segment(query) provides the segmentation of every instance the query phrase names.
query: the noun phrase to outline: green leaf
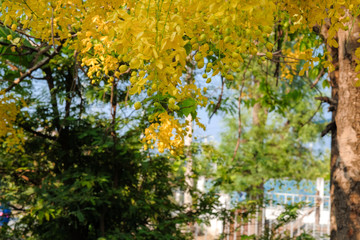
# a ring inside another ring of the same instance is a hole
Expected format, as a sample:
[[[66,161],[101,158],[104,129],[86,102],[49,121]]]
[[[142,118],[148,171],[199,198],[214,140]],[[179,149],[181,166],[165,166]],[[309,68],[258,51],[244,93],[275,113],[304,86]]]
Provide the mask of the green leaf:
[[[33,59],[33,54],[27,54],[21,57],[12,55],[15,54],[12,52],[10,47],[1,45],[3,46],[0,46],[0,55],[2,59],[6,59],[16,64],[18,64],[26,68],[29,68]],[[20,43],[20,38],[22,44],[27,47],[32,47],[32,46],[29,41],[23,38],[18,34],[5,27],[0,26],[0,38],[6,39],[7,36],[11,34],[11,35],[15,37],[15,39],[11,41],[14,44]],[[20,53],[27,51],[28,50],[20,50]],[[43,59],[42,58],[42,57],[38,59],[39,60]]]
[[[50,220],[50,216],[48,212],[45,212],[44,215],[46,220],[49,221]]]
[[[189,98],[183,101],[178,104],[180,108],[180,112],[179,110],[178,113],[180,117],[184,116],[188,116],[190,114],[192,115],[196,114],[197,104],[196,105],[196,100],[192,99],[193,98]],[[196,118],[196,115],[195,116]]]
[[[313,68],[309,71],[309,75],[310,79],[314,79],[319,75],[319,71],[320,72],[318,67],[315,67]]]
[[[307,45],[306,42],[303,41],[300,45],[300,51],[303,52],[307,49]]]
[[[330,87],[329,82],[326,80],[325,79],[322,83],[322,87],[325,88]]]
[[[79,222],[84,222],[85,218],[83,214],[80,210],[77,211],[73,214],[78,218]]]
[[[14,39],[13,38],[12,43],[16,45],[16,44],[20,43],[20,40],[22,40],[18,37]]]
[[[29,187],[25,192],[24,190],[24,194],[27,195],[33,195],[31,194],[35,193],[35,191],[33,187]]]
[[[190,55],[190,53],[192,49],[191,43],[189,43],[191,42],[187,43],[184,47],[186,51],[187,56],[189,53]]]

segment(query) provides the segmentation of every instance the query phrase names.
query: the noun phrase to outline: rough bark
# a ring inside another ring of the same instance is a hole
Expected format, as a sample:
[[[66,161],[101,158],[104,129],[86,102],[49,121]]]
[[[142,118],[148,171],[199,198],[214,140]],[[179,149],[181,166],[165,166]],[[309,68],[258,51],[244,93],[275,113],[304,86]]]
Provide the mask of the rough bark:
[[[332,129],[331,138],[331,194],[331,239],[352,239],[350,240],[360,239],[360,99],[360,88],[356,88],[354,85],[356,78],[355,65],[355,51],[360,45],[357,41],[359,37],[360,30],[359,25],[359,19],[356,19],[353,26],[349,26],[350,31],[339,30],[337,37],[339,45],[337,49],[328,47],[328,51],[333,58],[333,62],[335,66],[335,71],[329,74],[332,88],[332,99],[338,102],[331,119],[335,121],[336,127]]]

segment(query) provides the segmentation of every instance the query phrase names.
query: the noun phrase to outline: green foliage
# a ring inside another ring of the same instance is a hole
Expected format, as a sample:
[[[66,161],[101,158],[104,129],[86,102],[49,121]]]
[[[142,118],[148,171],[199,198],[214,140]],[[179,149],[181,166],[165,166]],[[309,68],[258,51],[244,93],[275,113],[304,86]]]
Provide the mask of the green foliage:
[[[196,100],[189,98],[179,103],[179,106],[181,110],[178,114],[179,114],[179,117],[184,117],[189,115],[190,114],[191,114],[193,119],[195,119],[197,114],[196,111],[197,107],[196,102]]]
[[[308,110],[311,103],[301,103],[305,97],[312,98],[311,92],[307,94],[303,83],[297,79],[290,83],[281,82],[279,87],[275,78],[270,79],[263,73],[271,70],[262,64],[252,65],[252,71],[245,70],[246,63],[238,72],[246,78],[257,79],[246,83],[245,88],[250,94],[242,100],[242,105],[250,108],[259,103],[263,107],[261,119],[271,119],[258,126],[244,125],[241,145],[233,163],[231,159],[236,138],[233,134],[237,127],[229,120],[231,134],[224,137],[226,142],[220,147],[221,151],[209,145],[195,146],[193,150],[198,155],[194,162],[194,173],[192,177],[196,180],[201,174],[214,179],[214,188],[205,194],[192,189],[193,205],[190,212],[173,199],[174,189],[187,189],[183,174],[184,158],[157,157],[154,151],[142,149],[139,139],[152,113],[168,111],[181,117],[189,115],[196,119],[196,107],[201,101],[187,97],[178,102],[178,109],[168,103],[174,97],[164,92],[147,98],[141,103],[148,106],[141,115],[131,115],[126,107],[128,95],[130,72],[120,76],[113,85],[108,81],[111,74],[98,72],[91,81],[85,75],[89,68],[83,64],[81,72],[75,51],[63,45],[61,51],[33,75],[34,79],[27,78],[13,89],[15,93],[25,99],[28,105],[17,118],[15,127],[22,128],[26,133],[22,151],[6,153],[6,146],[2,147],[0,154],[1,183],[0,190],[3,202],[9,203],[18,219],[14,227],[1,227],[1,238],[6,239],[117,239],[184,239],[191,238],[190,234],[181,230],[184,226],[196,222],[207,221],[214,215],[226,221],[230,216],[228,210],[215,208],[219,205],[217,193],[219,185],[224,189],[250,192],[260,186],[266,179],[293,176],[299,178],[305,176],[298,170],[307,168],[318,169],[306,147],[320,127],[305,123],[301,117],[308,119],[311,115]],[[32,48],[31,44],[7,28],[1,28],[0,36],[6,43],[0,48],[1,66],[2,88],[5,88],[20,76],[19,69],[23,72],[55,51],[49,43],[47,52]],[[213,96],[208,100],[215,100],[208,110],[212,112],[218,110],[234,114],[236,106],[230,97],[219,98]],[[238,90],[239,77],[236,81],[221,84]],[[152,87],[142,84],[141,90],[156,91]],[[209,162],[218,164],[218,171],[214,173]],[[215,55],[209,52],[208,61],[215,62]],[[309,74],[313,78],[319,71],[315,67]],[[305,40],[299,48],[312,47]],[[14,49],[20,56],[25,53],[24,57],[12,56]],[[157,81],[154,88],[160,87],[163,81]],[[223,53],[214,50],[216,55],[224,57]],[[267,118],[266,111],[276,112]],[[9,60],[15,67],[2,63]],[[186,51],[191,52],[190,45],[185,45]],[[14,36],[11,40],[4,40],[8,35]],[[108,119],[111,111],[113,119]],[[162,86],[165,92],[168,86]],[[101,109],[96,114],[95,108]]]
[[[300,235],[295,237],[291,237],[289,232],[288,231],[284,233],[279,232],[279,230],[287,224],[288,224],[297,219],[299,212],[299,211],[305,204],[301,202],[293,205],[286,205],[284,206],[284,210],[278,217],[276,221],[272,227],[271,228],[267,227],[266,227],[263,235],[256,239],[261,240],[315,240],[315,238],[305,232],[301,233]]]
[[[227,117],[226,122],[227,128],[223,134],[219,150],[221,157],[218,163],[217,174],[222,188],[228,191],[245,191],[253,197],[263,194],[263,184],[270,179],[290,178],[296,180],[300,180],[304,178],[313,179],[317,177],[328,177],[328,164],[326,152],[319,152],[309,147],[317,141],[319,133],[325,126],[319,123],[322,118],[318,113],[320,109],[314,99],[317,93],[316,89],[311,89],[309,84],[305,83],[297,77],[291,82],[278,82],[276,78],[265,74],[276,65],[270,65],[264,69],[262,65],[255,62],[249,62],[249,68],[244,73],[240,72],[239,77],[256,79],[257,83],[243,86],[243,93],[246,92],[241,101],[241,133],[240,140],[238,134],[239,128],[238,117]],[[239,149],[234,157],[234,150],[239,140]]]
[[[173,199],[174,189],[186,189],[183,173],[174,167],[180,159],[169,158],[165,155],[159,156],[143,150],[139,139],[146,126],[145,121],[151,113],[151,109],[143,115],[132,114],[125,108],[126,96],[126,87],[119,82],[114,91],[107,89],[100,91],[96,85],[89,85],[86,77],[78,72],[78,83],[74,77],[75,65],[73,59],[74,53],[65,47],[57,57],[43,67],[43,74],[38,77],[47,81],[28,82],[26,87],[33,91],[16,91],[26,100],[28,105],[17,117],[16,126],[23,129],[26,137],[23,144],[24,152],[18,151],[7,153],[3,147],[0,152],[1,186],[0,184],[1,201],[9,204],[17,221],[14,226],[1,228],[1,239],[21,239],[52,240],[74,239],[79,240],[104,239],[108,240],[133,239],[191,239],[190,233],[181,229],[196,221],[208,221],[209,217],[216,215],[215,208],[219,203],[215,192],[203,193],[192,191],[194,202],[191,213]],[[109,119],[110,105],[116,102],[118,115]],[[194,112],[188,101],[184,101],[182,107],[187,108]],[[200,219],[200,214],[208,217]]]
[[[13,64],[22,66],[28,68],[31,66],[31,62],[35,56],[34,52],[33,54],[28,53],[32,51],[30,51],[33,47],[29,41],[27,39],[23,38],[17,33],[8,28],[1,26],[0,29],[0,41],[4,43],[0,45],[0,56],[6,56],[4,57],[13,63]],[[7,36],[11,34],[14,38],[10,40],[7,40]],[[22,55],[21,57],[17,56],[18,55],[14,53],[21,53]],[[19,73],[18,71],[12,71],[14,72]]]

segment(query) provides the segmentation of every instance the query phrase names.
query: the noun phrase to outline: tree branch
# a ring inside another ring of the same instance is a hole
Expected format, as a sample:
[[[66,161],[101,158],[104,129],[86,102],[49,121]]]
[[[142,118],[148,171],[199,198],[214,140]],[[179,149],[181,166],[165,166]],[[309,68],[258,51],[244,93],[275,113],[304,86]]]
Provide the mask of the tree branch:
[[[320,109],[321,105],[320,103],[318,107],[316,110],[313,114],[305,123],[301,123],[299,124],[301,128],[303,127],[312,121],[312,120]]]
[[[51,49],[51,45],[47,45],[49,46],[44,47],[46,48],[40,49],[42,47],[39,47],[35,56],[33,60],[32,61],[32,65],[35,65],[36,62],[38,62],[38,60],[40,57],[41,56],[46,54],[44,53],[46,53]],[[55,54],[57,53],[56,51]],[[50,58],[50,55],[49,56]]]
[[[57,52],[56,48],[55,47],[54,32],[54,9],[52,6],[52,10],[51,23],[51,30],[52,44],[55,52]]]
[[[222,100],[224,87],[225,81],[224,82],[222,75],[221,78],[222,84],[221,88],[221,92],[219,96],[218,101],[214,109],[212,114],[211,114],[209,118],[209,123],[210,121],[213,116],[217,111],[220,108]]]
[[[319,101],[325,102],[331,105],[335,105],[336,107],[337,101],[334,100],[328,97],[324,96],[319,96],[321,97],[315,97],[316,100],[321,100]]]
[[[26,31],[17,28],[16,30],[15,28],[15,32],[16,32],[25,36],[29,38],[38,40],[42,40],[41,38],[30,35],[26,33],[24,32]],[[2,21],[0,21],[0,25],[5,26],[3,27],[11,28],[10,26],[6,26]]]
[[[35,48],[30,47],[25,45],[22,45],[21,48],[29,50],[33,52],[37,52],[39,51]],[[0,41],[0,45],[12,47],[12,46],[17,47],[16,45],[2,41]]]
[[[57,47],[58,51],[57,52],[53,52],[49,57],[47,57],[41,61],[39,62],[29,69],[24,73],[20,73],[21,75],[20,77],[13,81],[13,82],[9,87],[5,89],[5,92],[7,92],[9,91],[17,85],[23,80],[27,77],[31,75],[34,71],[40,68],[49,62],[57,53],[61,48],[62,47],[61,45]]]
[[[323,137],[328,133],[331,131],[336,129],[336,125],[335,121],[331,121],[333,122],[329,123],[321,133],[321,137]]]
[[[322,68],[319,74],[314,82],[311,86],[311,88],[314,88],[321,78],[325,73],[324,68]]]
[[[54,83],[54,81],[50,67],[46,67],[45,69],[44,67],[45,77],[45,78],[47,81],[48,86],[49,90],[50,98],[50,102],[52,106],[54,115],[54,122],[55,126],[59,133],[61,132],[60,117],[59,109],[58,106],[57,101],[55,88]]]
[[[236,145],[234,151],[232,159],[233,162],[235,158],[239,147],[240,146],[242,129],[241,114],[241,106],[242,94],[245,83],[246,77],[246,73],[253,58],[254,57],[250,57],[249,61],[243,73],[243,80],[239,93],[240,94],[238,100],[238,136]]]
[[[55,137],[48,135],[42,133],[34,130],[29,127],[25,126],[26,125],[19,124],[19,126],[28,132],[34,134],[36,136],[42,137],[50,140],[56,140],[56,137]]]
[[[236,145],[234,151],[232,159],[232,162],[235,159],[238,149],[240,145],[241,139],[242,129],[241,112],[241,108],[242,94],[244,86],[245,81],[244,80],[239,93],[240,94],[238,100],[238,136]]]

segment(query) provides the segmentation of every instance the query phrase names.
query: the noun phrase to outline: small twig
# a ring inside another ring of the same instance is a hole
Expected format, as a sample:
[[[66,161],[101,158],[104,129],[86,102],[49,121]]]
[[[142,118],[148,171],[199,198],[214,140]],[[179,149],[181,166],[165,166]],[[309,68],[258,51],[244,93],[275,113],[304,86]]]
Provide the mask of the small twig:
[[[74,55],[74,80],[77,84],[76,91],[77,92],[79,97],[80,97],[80,111],[79,113],[80,119],[84,110],[84,106],[83,105],[84,101],[81,90],[81,82],[79,78],[79,68],[81,68],[81,63],[80,65],[77,59],[78,54],[77,50],[75,50]]]
[[[78,81],[78,74],[77,63],[77,59],[78,53],[76,49],[74,52],[74,66],[73,79],[74,79],[72,83],[70,92],[72,92],[76,89],[76,85]]]
[[[292,59],[297,60],[301,61],[299,60],[305,60],[303,59],[297,58],[284,55],[279,55],[279,57]]]
[[[19,68],[13,64],[8,60],[5,60],[5,63],[10,66],[11,70],[15,71],[19,71]]]
[[[129,94],[130,86],[128,86],[127,91],[125,98],[125,104],[124,102],[126,108]]]
[[[235,158],[239,147],[240,146],[241,138],[242,129],[241,112],[241,106],[242,94],[244,86],[245,81],[244,80],[240,90],[238,101],[238,136],[236,145],[234,151],[232,159],[233,162]]]
[[[45,55],[47,54],[48,50],[50,50],[52,46],[50,45],[46,46],[45,48],[41,49],[39,47],[39,49],[34,58],[32,62],[32,66],[33,65],[37,62],[40,57],[40,56]],[[50,56],[51,55],[47,56],[50,57]],[[55,54],[57,53],[56,51]]]
[[[37,80],[46,81],[45,77],[40,77],[28,76],[32,79]]]
[[[314,117],[315,117],[316,113],[320,110],[321,106],[321,104],[319,104],[318,108],[316,110],[313,114],[305,123],[301,123],[300,126],[302,127],[311,122]]]
[[[324,68],[322,68],[319,74],[314,82],[311,86],[311,88],[314,88],[317,84],[321,78],[324,74],[325,73]]]
[[[271,61],[275,63],[288,63],[286,64],[299,63],[296,61],[288,61],[282,60],[272,59],[268,59]]]
[[[287,28],[285,34],[284,38],[284,42],[286,42],[288,38],[288,30]],[[289,21],[289,25],[291,25],[291,20],[290,17],[288,23]]]
[[[234,152],[232,159],[233,162],[235,158],[239,147],[240,146],[242,129],[241,114],[241,106],[242,94],[245,83],[246,75],[246,73],[253,58],[254,57],[250,57],[249,61],[243,73],[243,80],[242,85],[240,89],[238,101],[238,135],[237,142],[235,147]]]
[[[33,11],[30,7],[25,0],[22,0],[22,1],[28,8],[32,13],[33,14],[37,17],[39,18],[40,17],[36,14],[37,13]]]
[[[38,40],[42,40],[41,38],[33,36],[28,34],[23,30],[19,29],[15,29],[15,33],[16,32],[25,36],[29,38]],[[0,25],[7,26],[5,27],[12,28],[10,27],[5,25],[4,22],[0,21]]]
[[[52,10],[51,23],[51,28],[52,44],[55,52],[57,52],[56,48],[55,48],[54,33],[54,9],[52,6]]]
[[[217,111],[220,108],[222,100],[224,87],[225,81],[223,80],[223,76],[221,76],[221,81],[222,83],[221,88],[221,92],[219,96],[218,101],[212,113],[209,118],[209,123],[210,121],[213,116]]]
[[[78,64],[78,66],[82,72],[86,75],[87,75],[86,71],[85,70],[81,65],[82,64]]]
[[[22,53],[14,54],[6,53],[0,54],[0,56],[17,56],[15,57],[27,56],[32,53],[30,52],[24,52]]]
[[[280,20],[277,26],[275,24],[275,44],[277,44],[277,51],[280,52],[282,47],[282,43],[281,38],[283,33],[281,23],[280,25]],[[276,86],[278,86],[279,77],[280,69],[280,57],[275,55],[273,60],[274,60],[276,68],[274,72],[274,77],[276,77]],[[283,40],[286,41],[286,39]],[[279,62],[276,62],[277,61]]]
[[[129,93],[131,86],[128,86],[127,92],[125,98],[125,104],[124,102],[125,106],[127,106],[128,96],[129,98]],[[131,68],[127,68],[129,69],[127,70],[123,73],[119,76],[121,76],[122,75],[130,72]]]
[[[26,45],[22,45],[21,48],[29,50],[33,52],[38,52],[38,49],[27,46]],[[13,47],[11,46],[17,47],[16,45],[9,43],[1,41],[0,40],[0,45],[11,47]]]
[[[280,56],[278,57],[283,57],[283,55],[281,55],[281,50],[273,52],[272,51],[273,56],[276,55]],[[260,56],[266,56],[266,53],[258,53],[255,55]]]

